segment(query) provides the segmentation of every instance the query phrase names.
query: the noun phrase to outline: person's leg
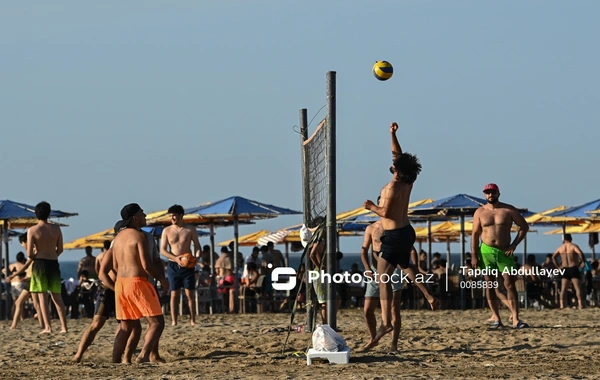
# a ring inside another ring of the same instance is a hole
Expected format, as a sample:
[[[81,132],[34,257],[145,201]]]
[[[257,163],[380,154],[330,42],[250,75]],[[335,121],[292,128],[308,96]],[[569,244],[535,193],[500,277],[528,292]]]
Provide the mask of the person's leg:
[[[375,314],[375,310],[379,302],[379,298],[371,297],[365,297],[364,306],[363,311],[368,331],[369,331],[370,339],[369,343],[364,347],[364,350],[368,350],[378,344],[377,342],[373,342],[377,331],[377,323]],[[371,287],[371,284],[367,285]]]
[[[393,327],[391,323],[391,309],[392,297],[393,297],[391,284],[389,280],[394,270],[394,266],[384,259],[382,258],[377,261],[377,273],[379,277],[378,280],[380,296],[380,300],[382,319],[380,327],[376,333],[373,343],[377,343],[384,335],[393,331]]]
[[[195,326],[196,303],[195,284],[193,281],[194,278],[193,269],[192,272],[188,277],[188,281],[185,285],[185,292],[187,299],[188,303],[188,307],[190,315],[190,324]]]
[[[23,290],[15,302],[14,309],[13,320],[10,329],[16,329],[19,322],[23,313],[23,309],[27,299],[31,294],[28,290]],[[43,321],[40,326],[43,328]],[[40,316],[39,320],[42,321],[42,319]]]
[[[400,333],[401,329],[401,312],[400,314],[401,304],[402,290],[398,290],[393,293],[392,310],[392,324],[394,328],[392,335],[392,340],[390,350],[391,353],[394,353],[398,351],[397,347]]]
[[[38,293],[32,293],[32,297],[37,297],[40,307],[41,317],[43,321],[45,328],[40,333],[51,333],[52,331],[50,320],[50,313],[49,309],[48,300],[46,296],[46,292],[42,292]]]
[[[513,323],[513,327],[517,326],[519,323],[518,296],[515,284],[515,277],[508,274],[503,274],[505,287],[507,291],[507,295],[509,307],[511,314]]]
[[[140,321],[141,320],[137,320],[132,322],[132,331],[127,341],[125,349],[123,355],[121,363],[126,364],[131,364],[133,355],[138,344],[141,336],[142,331],[142,327]]]
[[[120,322],[119,329],[117,333],[114,341],[113,356],[113,363],[121,363],[124,352],[129,339],[135,327],[136,322],[139,323],[137,320],[121,320]]]
[[[56,308],[61,325],[61,332],[65,333],[68,332],[67,326],[67,322],[65,308],[61,293],[51,293],[52,300]]]
[[[171,310],[172,326],[178,325],[177,324],[178,320],[179,308],[180,297],[181,297],[179,288],[176,290],[172,290],[170,294],[170,306]]]
[[[562,309],[566,307],[567,303],[567,292],[569,281],[569,280],[563,277],[561,280],[560,299],[560,308]]]
[[[24,304],[27,300],[27,296],[31,296],[35,312],[37,315],[38,322],[40,326],[40,328],[44,329],[44,323],[43,319],[41,315],[41,310],[39,300],[37,297],[33,297],[33,294],[28,291],[27,290],[28,295],[26,295],[24,300],[23,301]]]
[[[146,317],[148,324],[148,329],[146,333],[144,344],[140,353],[136,361],[139,363],[150,362],[150,353],[155,347],[158,343],[163,330],[164,330],[164,318],[161,314],[157,316]]]
[[[401,268],[403,267],[398,266],[417,287],[422,293],[429,303],[433,311],[440,309],[440,301],[431,294],[425,284],[420,281],[416,281],[417,270],[416,266],[412,264],[408,264],[406,268]]]
[[[73,358],[73,362],[79,363],[81,360],[83,355],[88,348],[93,342],[97,334],[105,324],[107,318],[101,315],[95,315],[93,318],[91,323],[88,327],[84,332],[81,339],[77,352]]]
[[[578,302],[578,308],[582,310],[584,306],[583,299],[582,284],[579,278],[575,277],[573,277],[571,281],[572,281],[573,287],[575,291]]]
[[[501,326],[501,317],[499,311],[499,295],[501,294],[506,298],[502,292],[497,289],[494,289],[488,286],[485,290],[487,301],[491,311],[491,316],[488,321],[493,323],[497,326]],[[496,276],[485,275],[484,279],[487,283],[491,282],[496,281]]]

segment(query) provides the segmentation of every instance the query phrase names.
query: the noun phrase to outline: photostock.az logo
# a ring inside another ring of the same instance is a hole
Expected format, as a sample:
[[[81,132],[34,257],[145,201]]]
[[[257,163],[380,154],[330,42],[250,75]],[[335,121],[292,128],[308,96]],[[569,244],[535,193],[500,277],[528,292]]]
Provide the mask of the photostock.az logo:
[[[279,267],[272,270],[272,285],[273,289],[278,290],[292,290],[296,285],[296,278],[297,272],[293,268],[289,267]],[[280,276],[288,278],[288,281],[284,283],[278,283],[279,277]],[[268,269],[272,268],[272,264],[268,264]]]

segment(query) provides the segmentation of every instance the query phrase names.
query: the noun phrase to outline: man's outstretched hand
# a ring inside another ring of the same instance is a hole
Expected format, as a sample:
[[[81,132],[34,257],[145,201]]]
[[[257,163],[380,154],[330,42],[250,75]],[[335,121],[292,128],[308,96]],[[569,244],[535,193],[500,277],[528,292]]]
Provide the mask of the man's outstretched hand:
[[[395,134],[398,129],[398,124],[396,122],[392,122],[390,126],[390,133]]]

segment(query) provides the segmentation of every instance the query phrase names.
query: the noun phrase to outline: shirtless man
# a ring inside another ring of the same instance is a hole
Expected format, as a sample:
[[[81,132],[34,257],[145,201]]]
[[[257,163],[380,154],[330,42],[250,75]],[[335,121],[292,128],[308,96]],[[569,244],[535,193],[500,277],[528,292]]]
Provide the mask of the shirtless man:
[[[497,270],[502,276],[507,293],[508,303],[514,328],[523,328],[530,326],[518,319],[518,301],[514,275],[501,273],[506,269],[511,270],[514,266],[514,252],[517,246],[526,236],[529,226],[517,209],[511,205],[499,201],[500,194],[498,185],[491,183],[485,186],[483,191],[488,203],[475,211],[473,218],[473,225],[471,245],[472,255],[472,264],[474,268],[486,268],[490,270]],[[498,309],[500,289],[491,289],[487,288],[486,295],[492,314],[492,318],[496,319],[491,328],[503,327]],[[520,227],[516,237],[511,243],[511,230],[513,223]],[[485,281],[494,281],[496,276],[486,276]],[[482,243],[479,247],[480,239]]]
[[[390,170],[393,174],[393,179],[381,190],[381,199],[378,206],[370,200],[364,202],[363,207],[375,213],[381,217],[381,222],[385,232],[381,239],[381,249],[380,258],[384,259],[377,261],[377,273],[381,276],[385,274],[390,277],[397,266],[404,271],[411,281],[415,282],[417,270],[415,266],[410,263],[411,250],[416,239],[416,235],[408,217],[408,205],[413,184],[421,170],[421,164],[416,156],[408,153],[403,153],[396,135],[398,125],[394,122],[390,126],[393,160],[393,164]],[[382,323],[372,343],[376,343],[384,335],[394,330],[391,320],[392,287],[389,282],[380,281],[379,284],[382,315]],[[434,298],[429,300],[434,310],[439,307],[439,300]]]
[[[572,239],[571,234],[565,234],[563,238],[563,244],[559,247],[557,249],[552,256],[552,260],[556,268],[564,269],[564,273],[561,280],[560,309],[566,308],[567,304],[566,299],[569,282],[572,283],[577,297],[579,310],[583,308],[583,295],[581,289],[581,277],[580,268],[583,268],[585,263],[585,257],[582,251],[577,245],[572,243]],[[561,260],[560,267],[557,260],[559,255]]]
[[[177,325],[180,297],[181,297],[180,290],[183,288],[188,301],[188,305],[190,312],[190,324],[195,326],[195,269],[182,267],[179,256],[185,253],[191,253],[196,257],[200,256],[201,252],[201,248],[197,234],[196,227],[183,223],[184,208],[179,205],[173,205],[168,210],[172,225],[165,228],[162,234],[160,251],[162,255],[169,259],[167,270],[167,276],[171,285],[170,292],[171,296],[170,301],[170,305],[172,321],[173,326]],[[190,250],[193,242],[195,251]]]
[[[147,279],[149,275],[160,282],[164,292],[169,288],[169,281],[164,277],[164,272],[158,269],[152,260],[147,238],[141,229],[146,223],[146,216],[138,204],[133,203],[124,206],[121,212],[121,226],[127,227],[119,232],[114,240],[113,251],[113,268],[117,275],[115,283],[116,316],[120,323],[120,328],[115,339],[113,355],[113,361],[117,361],[121,358],[114,354],[122,351],[142,316],[146,318],[148,326],[143,347],[136,361],[140,363],[149,362],[151,352],[157,345],[164,328],[164,318],[157,292]],[[104,278],[110,284],[110,279]]]
[[[215,264],[215,268],[217,276],[217,286],[222,289],[218,289],[224,294],[229,293],[229,305],[228,305],[230,313],[235,312],[235,302],[234,298],[235,290],[233,287],[234,283],[233,268],[232,254],[228,251],[227,247],[222,247],[221,251],[221,255]]]
[[[378,285],[373,276],[376,272],[376,268],[381,247],[381,238],[384,234],[384,230],[380,220],[366,227],[361,253],[361,260],[365,269],[364,275],[372,280],[367,283],[365,294],[364,313],[365,319],[371,340],[364,348],[365,352],[379,343],[374,341],[377,329],[376,323],[375,310],[379,302],[380,293]],[[391,322],[394,329],[391,342],[390,353],[396,353],[401,325],[401,317],[400,310],[403,285],[399,280],[402,275],[400,270],[396,268],[391,286],[393,293],[393,298],[391,306]],[[373,248],[371,257],[372,263],[369,259],[369,250],[371,246]]]
[[[98,278],[97,275],[96,262],[97,264],[97,257],[92,256],[93,250],[91,246],[86,246],[85,249],[86,256],[79,261],[77,272],[79,274],[84,270],[88,270],[88,278],[92,278],[94,279]]]
[[[101,253],[96,257],[95,264],[95,271],[98,275],[102,283],[97,296],[95,314],[90,324],[83,334],[77,352],[73,358],[73,361],[79,363],[88,347],[93,343],[96,335],[104,325],[110,315],[116,311],[115,305],[114,282],[116,279],[116,274],[112,269],[112,247]],[[110,269],[106,270],[112,284],[111,287],[104,285],[107,282],[101,278],[105,277],[101,275],[101,265],[105,256],[110,256]]]
[[[51,212],[51,207],[49,203],[45,202],[41,202],[36,205],[35,210],[36,216],[39,220],[37,224],[29,229],[27,235],[27,253],[29,258],[33,261],[30,288],[33,297],[37,297],[45,328],[40,333],[51,333],[50,314],[49,305],[46,294],[50,290],[52,300],[56,306],[61,324],[61,332],[66,334],[67,330],[66,312],[62,296],[61,275],[58,260],[59,255],[63,252],[63,239],[61,230],[57,225],[49,224],[47,220]]]

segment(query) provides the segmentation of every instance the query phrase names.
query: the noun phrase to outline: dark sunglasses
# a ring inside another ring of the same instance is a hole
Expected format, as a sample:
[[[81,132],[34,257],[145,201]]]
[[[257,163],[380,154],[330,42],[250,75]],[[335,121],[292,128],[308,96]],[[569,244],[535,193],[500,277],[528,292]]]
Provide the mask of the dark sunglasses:
[[[487,190],[489,191],[484,191],[484,194],[497,194],[498,192],[499,191],[491,190]]]

